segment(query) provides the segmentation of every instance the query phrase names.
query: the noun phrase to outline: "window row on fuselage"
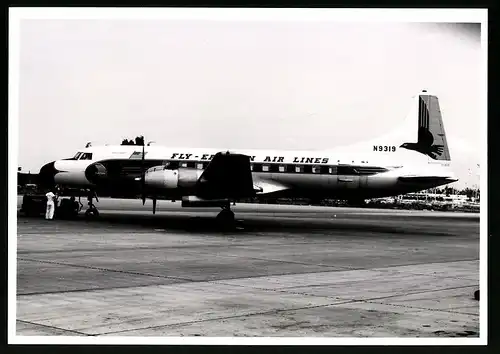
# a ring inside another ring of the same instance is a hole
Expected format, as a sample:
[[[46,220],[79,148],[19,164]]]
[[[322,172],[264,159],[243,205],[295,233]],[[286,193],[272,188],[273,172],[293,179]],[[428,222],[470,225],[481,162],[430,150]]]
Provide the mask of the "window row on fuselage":
[[[382,167],[368,166],[342,165],[316,165],[294,164],[271,164],[251,162],[250,167],[252,172],[273,173],[290,173],[313,174],[344,175],[371,175],[388,171],[388,169]],[[195,162],[191,161],[187,162],[175,161],[166,161],[167,167],[169,169],[176,169],[180,167],[202,169],[204,169],[208,166],[209,162]]]

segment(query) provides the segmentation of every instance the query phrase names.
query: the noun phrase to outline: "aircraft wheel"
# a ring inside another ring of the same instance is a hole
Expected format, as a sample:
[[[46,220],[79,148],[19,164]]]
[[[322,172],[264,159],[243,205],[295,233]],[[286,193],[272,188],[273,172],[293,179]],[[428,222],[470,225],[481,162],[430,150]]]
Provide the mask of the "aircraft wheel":
[[[223,209],[217,216],[217,221],[226,225],[230,225],[234,223],[235,219],[234,213],[231,210],[227,209]]]
[[[97,209],[95,208],[90,208],[85,211],[85,217],[89,219],[93,218],[97,218],[99,215],[99,213]]]

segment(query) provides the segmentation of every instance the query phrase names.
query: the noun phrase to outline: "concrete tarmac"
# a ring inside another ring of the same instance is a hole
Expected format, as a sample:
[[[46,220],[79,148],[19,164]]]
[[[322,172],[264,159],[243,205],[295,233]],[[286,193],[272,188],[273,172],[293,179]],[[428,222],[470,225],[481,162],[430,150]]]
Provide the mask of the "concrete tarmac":
[[[479,214],[297,206],[239,205],[233,208],[243,227],[232,231],[220,231],[213,220],[218,209],[187,209],[169,201],[160,201],[157,215],[151,215],[151,200],[143,207],[141,201],[102,199],[97,205],[101,213],[99,220],[48,220],[18,216],[17,263],[17,335],[138,336],[249,336],[340,337],[479,337],[479,302],[472,297],[479,284]]]

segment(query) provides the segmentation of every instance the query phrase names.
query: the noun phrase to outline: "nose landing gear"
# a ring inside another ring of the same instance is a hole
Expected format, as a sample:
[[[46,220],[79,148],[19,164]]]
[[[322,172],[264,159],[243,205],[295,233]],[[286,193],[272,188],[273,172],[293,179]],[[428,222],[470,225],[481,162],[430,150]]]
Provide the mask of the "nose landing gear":
[[[85,212],[85,217],[89,219],[93,218],[97,218],[99,216],[99,212],[98,210],[93,203],[93,199],[94,195],[95,197],[98,202],[97,194],[92,192],[88,194],[88,208]]]

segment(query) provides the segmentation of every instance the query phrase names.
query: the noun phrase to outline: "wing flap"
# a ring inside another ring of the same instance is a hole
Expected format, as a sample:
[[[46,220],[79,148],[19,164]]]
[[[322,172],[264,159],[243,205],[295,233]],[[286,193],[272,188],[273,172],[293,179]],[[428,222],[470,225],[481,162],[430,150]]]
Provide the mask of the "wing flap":
[[[289,189],[289,187],[275,181],[267,180],[261,180],[255,182],[255,186],[258,190],[257,195],[261,195],[270,194],[278,192]]]

